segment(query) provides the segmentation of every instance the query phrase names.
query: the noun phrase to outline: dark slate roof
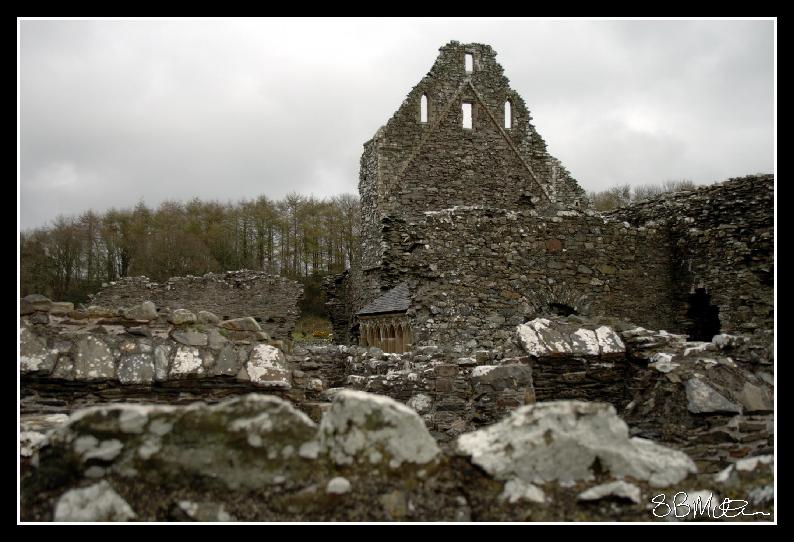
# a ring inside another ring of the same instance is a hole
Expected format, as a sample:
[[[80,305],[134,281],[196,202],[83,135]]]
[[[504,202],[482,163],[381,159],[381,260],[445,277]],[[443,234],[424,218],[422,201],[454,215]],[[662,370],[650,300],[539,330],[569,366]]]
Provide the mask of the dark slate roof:
[[[380,296],[356,313],[359,315],[367,315],[397,312],[404,312],[409,308],[410,302],[410,295],[407,284],[402,283]]]

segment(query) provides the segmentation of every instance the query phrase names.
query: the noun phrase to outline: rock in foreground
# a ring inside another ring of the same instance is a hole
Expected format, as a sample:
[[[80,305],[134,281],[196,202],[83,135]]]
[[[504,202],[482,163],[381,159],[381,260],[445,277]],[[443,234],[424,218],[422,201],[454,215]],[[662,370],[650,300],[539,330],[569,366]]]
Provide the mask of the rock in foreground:
[[[286,400],[256,393],[210,405],[196,403],[188,406],[104,405],[78,411],[46,433],[40,443],[29,448],[32,456],[22,479],[22,520],[29,521],[490,521],[653,520],[646,505],[659,491],[698,490],[692,462],[683,454],[642,439],[629,438],[627,427],[607,404],[563,401],[524,407],[492,427],[460,436],[457,454],[441,451],[414,410],[389,398],[363,392],[341,390],[318,426]],[[754,485],[755,472],[743,465],[741,490],[754,490],[759,506],[770,507],[767,470],[756,469],[765,479]],[[723,480],[709,479],[720,492],[738,477],[729,474]]]
[[[497,479],[506,480],[517,478],[525,482],[540,483],[551,481],[569,482],[592,479],[604,471],[615,478],[630,477],[645,481],[655,487],[666,487],[679,482],[697,470],[694,464],[685,454],[640,438],[629,438],[628,426],[616,415],[614,407],[608,404],[573,401],[557,401],[521,407],[498,424],[460,436],[457,449]]]

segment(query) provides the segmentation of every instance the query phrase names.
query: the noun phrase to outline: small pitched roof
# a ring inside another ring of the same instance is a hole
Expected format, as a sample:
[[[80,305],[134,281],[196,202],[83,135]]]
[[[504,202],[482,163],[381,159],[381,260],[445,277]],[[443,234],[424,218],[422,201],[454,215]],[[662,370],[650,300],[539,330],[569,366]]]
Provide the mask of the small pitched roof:
[[[369,315],[385,313],[402,312],[406,312],[410,305],[410,294],[406,283],[402,283],[383,294],[357,312],[357,315]]]

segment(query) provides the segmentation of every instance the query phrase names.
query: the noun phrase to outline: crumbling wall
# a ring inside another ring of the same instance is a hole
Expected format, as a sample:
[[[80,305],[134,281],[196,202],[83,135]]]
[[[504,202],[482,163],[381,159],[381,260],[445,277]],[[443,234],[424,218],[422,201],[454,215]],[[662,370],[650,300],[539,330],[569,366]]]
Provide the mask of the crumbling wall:
[[[532,213],[473,207],[427,212],[421,221],[393,225],[391,241],[393,267],[406,275],[412,292],[412,307],[409,314],[416,344],[437,344],[463,353],[482,348],[512,348],[511,337],[516,325],[540,315],[553,314],[555,309],[567,307],[581,315],[613,315],[653,328],[670,329],[673,317],[669,296],[671,279],[665,232],[652,227],[634,228],[622,223],[608,222],[594,213],[583,214],[564,212],[549,219]]]
[[[496,207],[525,208],[550,204],[530,169],[528,157],[520,156],[516,144],[530,135],[528,111],[521,100],[500,80],[501,69],[485,59],[470,77],[473,87],[466,83],[462,58],[450,55],[442,68],[450,77],[440,76],[417,86],[409,96],[417,95],[413,104],[403,107],[386,127],[386,138],[405,149],[391,160],[392,167],[385,171],[385,182],[388,190],[383,203],[384,211],[389,214],[413,216],[426,210],[439,209],[455,205],[470,205],[488,202]],[[431,102],[439,103],[443,109],[433,112],[427,125],[417,124],[414,111],[423,92],[429,92]],[[508,133],[492,115],[502,111],[507,97],[514,101],[514,127]],[[472,103],[473,129],[463,129],[461,102]],[[411,146],[412,134],[418,129],[424,131],[419,142]]]
[[[380,202],[381,198],[378,171],[378,155],[376,146],[380,136],[380,130],[373,139],[365,143],[364,148],[360,161],[359,188],[361,221],[361,267],[367,269],[379,265],[381,260],[382,250],[380,239]]]
[[[266,332],[276,339],[290,339],[300,312],[298,304],[303,292],[303,285],[287,278],[257,271],[242,270],[223,273],[210,273],[200,277],[173,277],[163,284],[152,282],[147,277],[126,277],[109,284],[91,298],[91,304],[109,307],[131,306],[147,301],[153,301],[158,307],[181,308],[197,312],[203,310],[212,312],[224,319],[248,316],[254,317]]]
[[[732,179],[725,182],[688,191],[668,193],[606,214],[609,219],[628,222],[635,226],[652,227],[666,232],[670,246],[672,272],[675,279],[669,294],[674,305],[674,319],[680,329],[691,323],[687,313],[691,294],[702,287],[710,297],[711,303],[718,307],[721,330],[729,333],[759,329],[772,329],[774,320],[773,280],[774,276],[774,178],[771,174]]]
[[[289,400],[315,420],[319,420],[343,387],[386,395],[413,408],[437,440],[448,441],[466,431],[493,424],[523,405],[565,399],[609,403],[635,426],[637,435],[676,444],[709,470],[718,469],[740,457],[771,452],[773,433],[773,365],[770,345],[754,342],[755,336],[717,335],[712,342],[688,342],[685,336],[649,330],[611,318],[554,317],[536,319],[512,329],[511,338],[519,353],[501,349],[477,349],[468,356],[436,346],[420,346],[405,354],[387,354],[376,348],[330,345],[299,345],[285,355],[250,318],[219,321],[207,313],[195,315],[183,310],[157,312],[151,304],[120,311],[79,310],[35,296],[25,299],[20,332],[21,414],[68,413],[79,407],[117,401],[180,404],[211,400],[263,390]]]
[[[362,231],[363,264],[360,274],[350,275],[350,314],[396,284],[407,281],[414,300],[409,313],[416,344],[441,344],[462,353],[479,348],[509,347],[510,328],[521,322],[554,310],[596,315],[613,315],[650,327],[699,336],[727,332],[769,330],[773,325],[773,176],[753,176],[691,191],[664,195],[600,217],[589,208],[583,191],[562,164],[547,153],[546,144],[531,124],[531,116],[523,100],[512,90],[489,45],[452,42],[444,46],[429,73],[415,86],[392,117],[366,145],[361,161]],[[462,128],[461,102],[473,104],[473,130]],[[504,128],[504,102],[511,103],[512,127]],[[420,103],[424,95],[429,103],[427,123],[420,120]],[[473,56],[473,71],[464,70],[464,56]]]
[[[584,315],[618,317],[646,327],[690,334],[693,319],[689,296],[698,288],[704,288],[718,309],[722,332],[743,332],[771,330],[773,323],[773,256],[772,177],[751,177],[687,193],[668,195],[603,217],[595,212],[557,211],[556,216],[544,217],[532,210],[514,211],[478,206],[452,208],[425,212],[418,220],[384,219],[385,245],[390,248],[379,271],[383,281],[407,280],[412,294],[411,323],[416,344],[436,344],[464,353],[480,348],[510,348],[510,335],[516,324],[563,309]]]
[[[372,301],[381,294],[396,284],[380,266],[364,270],[356,263],[351,268],[340,274],[330,276],[325,279],[323,287],[326,299],[325,303],[334,334],[333,339],[336,344],[357,344],[359,335],[358,330],[358,324],[355,313]]]
[[[323,289],[327,300],[325,306],[331,322],[334,342],[341,344],[350,344],[352,340],[350,328],[354,303],[352,298],[350,270],[346,270],[342,273],[325,277],[323,284]]]
[[[377,136],[378,172],[381,190],[380,209],[384,215],[410,217],[425,211],[445,208],[454,205],[484,204],[511,209],[539,208],[555,210],[561,208],[586,207],[588,203],[584,193],[555,159],[548,154],[545,143],[531,123],[531,115],[523,100],[510,86],[502,67],[496,60],[496,53],[490,46],[476,43],[463,44],[453,41],[440,48],[440,53],[429,73],[411,90],[403,103]],[[464,102],[472,104],[472,129],[463,129],[462,106]],[[420,122],[420,101],[423,95],[428,98],[429,110],[427,122]],[[511,102],[512,125],[505,129],[505,104]],[[473,55],[473,72],[465,71],[465,54]]]
[[[91,308],[79,311],[44,298],[27,303],[20,321],[21,412],[68,412],[79,406],[122,400],[181,403],[204,399],[216,399],[248,392],[265,390],[298,403],[317,398],[323,387],[322,381],[299,371],[296,364],[284,354],[284,341],[273,340],[252,317],[223,320],[208,312],[193,313],[184,309],[159,310],[150,302],[124,309]]]
[[[271,396],[252,394],[211,405],[201,403],[180,407],[156,405],[107,405],[83,410],[45,434],[28,432],[37,441],[28,445],[20,474],[20,519],[26,521],[249,521],[661,521],[715,517],[723,520],[774,521],[774,457],[766,454],[738,462],[715,476],[701,477],[694,462],[681,451],[630,435],[630,429],[609,404],[564,401],[525,406],[493,426],[463,435],[448,447],[439,447],[414,411],[386,397],[348,390],[339,394],[318,425],[286,401]],[[681,490],[706,500],[695,515],[691,504],[679,508]],[[742,499],[752,513],[741,514],[742,506],[732,508],[734,516],[716,505],[723,499]],[[675,493],[676,517],[669,515]]]
[[[385,242],[389,235],[387,221],[420,218],[423,212],[458,206],[483,205],[514,210],[534,209],[544,214],[553,214],[560,209],[587,209],[589,203],[585,193],[562,164],[548,153],[545,142],[532,125],[530,113],[523,100],[510,86],[503,69],[496,61],[496,53],[490,46],[476,43],[464,44],[453,41],[442,47],[432,69],[411,91],[390,120],[365,144],[360,164],[362,280],[353,282],[363,303],[359,308],[398,283],[392,276],[391,263],[383,254],[390,249]],[[473,129],[464,129],[462,125],[462,102],[472,104]],[[420,122],[420,102],[424,95],[428,101],[428,122]],[[512,125],[505,128],[505,104],[510,101]],[[473,55],[473,72],[466,72],[464,61],[465,54]]]

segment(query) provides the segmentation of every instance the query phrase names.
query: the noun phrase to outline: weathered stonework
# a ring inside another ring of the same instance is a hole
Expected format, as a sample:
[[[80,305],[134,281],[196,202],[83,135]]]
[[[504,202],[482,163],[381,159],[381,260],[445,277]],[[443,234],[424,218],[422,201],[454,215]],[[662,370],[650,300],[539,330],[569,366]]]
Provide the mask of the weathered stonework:
[[[606,215],[611,220],[625,221],[638,228],[654,228],[662,232],[670,253],[669,271],[674,288],[668,294],[674,324],[667,328],[687,332],[697,325],[688,310],[698,289],[709,296],[708,302],[716,308],[722,332],[729,333],[771,330],[774,322],[773,284],[774,280],[774,223],[773,218],[774,196],[774,177],[769,175],[743,177],[689,191],[665,194],[612,212]]]
[[[46,433],[21,476],[21,521],[588,521],[666,521],[651,514],[648,504],[655,495],[687,491],[746,499],[754,511],[763,511],[767,516],[744,516],[728,520],[767,521],[774,520],[773,457],[761,455],[741,460],[714,475],[701,473],[684,453],[630,434],[630,429],[609,404],[569,401],[541,403],[519,409],[500,423],[459,437],[448,450],[438,446],[413,410],[386,397],[360,392],[341,392],[317,425],[288,402],[272,396],[251,394],[212,404],[196,403],[185,406],[137,405],[105,405],[79,410]]]
[[[735,499],[756,495],[755,505],[767,507],[772,503],[770,459],[773,448],[773,370],[770,347],[755,335],[717,335],[712,342],[689,342],[686,336],[651,330],[610,318],[541,317],[516,326],[504,347],[476,350],[468,355],[426,344],[399,355],[359,346],[327,345],[298,346],[286,356],[256,332],[197,323],[170,324],[163,314],[150,321],[93,315],[85,311],[51,315],[44,324],[37,310],[20,318],[21,423],[20,434],[24,517],[30,519],[130,519],[207,520],[380,519],[563,520],[607,517],[623,520],[650,520],[645,503],[663,487],[700,491],[704,482]],[[620,509],[606,508],[613,497],[621,498]],[[337,500],[351,497],[355,499],[340,509]],[[141,500],[141,483],[148,488]]]
[[[158,308],[174,310],[185,309],[193,314],[193,321],[202,310],[212,314],[203,315],[204,319],[215,317],[225,320],[241,317],[254,317],[264,330],[274,339],[290,340],[296,321],[300,315],[298,304],[303,292],[302,284],[286,278],[256,271],[242,270],[216,274],[212,273],[199,277],[175,277],[162,284],[151,282],[145,277],[125,277],[104,287],[90,299],[92,305],[104,307],[132,307],[151,300]],[[132,314],[127,314],[131,319],[138,319]]]
[[[585,193],[560,163],[547,152],[545,142],[532,125],[530,113],[520,96],[511,89],[492,48],[482,44],[462,44],[453,41],[444,46],[429,73],[417,84],[391,119],[365,144],[360,164],[359,190],[361,199],[361,262],[346,275],[328,283],[330,306],[338,323],[340,315],[349,319],[335,325],[338,340],[350,339],[350,327],[355,325],[355,312],[383,292],[398,285],[388,251],[388,219],[418,220],[424,212],[460,206],[483,205],[516,211],[530,211],[551,216],[561,209],[575,213],[590,207]],[[464,103],[472,105],[473,124],[471,130],[462,126],[462,107]],[[342,290],[351,304],[349,309],[341,311],[334,295]],[[424,95],[428,105],[427,123],[420,118],[420,103]],[[465,71],[464,57],[467,53],[473,56],[473,72]],[[510,102],[512,122],[509,128],[505,126],[505,105]]]
[[[670,221],[645,221],[637,226],[589,212],[578,216],[541,217],[531,211],[514,211],[476,207],[427,212],[411,223],[401,219],[386,219],[386,258],[393,271],[390,280],[408,283],[411,294],[411,307],[407,313],[415,345],[434,344],[464,352],[507,345],[512,327],[529,319],[566,310],[582,315],[619,317],[650,328],[665,329],[707,341],[718,332],[763,332],[771,329],[773,319],[772,262],[772,177],[751,177],[702,188],[677,196],[678,208]],[[713,304],[713,328],[701,330],[702,311],[706,310]],[[700,307],[694,294],[702,287],[710,294],[709,302]],[[669,209],[664,196],[645,207]],[[709,221],[700,229],[695,228],[695,221]],[[732,202],[707,207],[704,202]],[[621,218],[632,212],[630,208],[621,212]]]
[[[80,406],[122,399],[138,401],[144,398],[155,402],[180,403],[205,398],[217,398],[258,390],[268,390],[297,402],[319,397],[324,388],[322,382],[315,378],[293,378],[293,372],[302,375],[295,364],[288,361],[280,347],[282,341],[274,341],[261,331],[243,326],[223,327],[228,322],[200,323],[191,320],[173,324],[164,312],[152,320],[131,320],[121,316],[111,317],[97,316],[88,311],[74,310],[65,315],[50,313],[46,324],[36,323],[35,315],[43,310],[21,316],[19,369],[22,381],[21,408],[22,413],[68,412]]]
[[[772,330],[773,315],[773,212],[774,178],[770,175],[750,176],[684,192],[665,194],[602,216],[591,209],[581,188],[556,159],[549,155],[523,101],[510,88],[489,45],[450,43],[445,45],[430,72],[414,88],[392,118],[364,146],[360,171],[361,221],[361,262],[328,281],[326,291],[336,341],[343,344],[371,343],[361,336],[361,309],[402,283],[408,286],[410,301],[405,312],[414,346],[435,345],[467,355],[478,349],[507,348],[514,326],[540,316],[573,314],[617,317],[651,328],[684,333],[697,340],[710,340],[715,334]],[[473,128],[463,128],[461,114],[463,103],[473,104]],[[504,102],[511,103],[512,127],[504,128]],[[420,116],[423,95],[429,104],[426,123]],[[473,71],[466,72],[463,57],[473,55]]]
[[[19,370],[21,374],[20,452],[23,520],[248,520],[653,521],[647,502],[661,491],[746,499],[754,509],[771,510],[774,502],[773,177],[760,175],[658,197],[602,216],[590,209],[580,188],[555,158],[549,156],[521,98],[509,88],[490,46],[452,42],[386,125],[365,146],[361,161],[362,261],[325,284],[337,344],[281,348],[295,323],[300,284],[248,271],[174,279],[161,286],[140,278],[125,279],[101,291],[85,311],[32,294],[21,301]],[[462,127],[461,105],[472,104],[473,129]],[[511,102],[512,127],[504,128],[504,102]],[[427,123],[419,115],[423,95],[429,105]],[[464,55],[473,55],[473,72],[464,70]]]

